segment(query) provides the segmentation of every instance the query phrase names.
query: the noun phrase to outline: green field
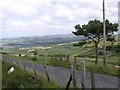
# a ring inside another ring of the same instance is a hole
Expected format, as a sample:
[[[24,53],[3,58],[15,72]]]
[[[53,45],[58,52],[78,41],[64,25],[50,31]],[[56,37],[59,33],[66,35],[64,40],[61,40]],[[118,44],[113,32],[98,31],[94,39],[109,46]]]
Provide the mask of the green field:
[[[98,65],[95,65],[95,48],[94,43],[93,43],[88,40],[87,41],[88,43],[76,47],[76,46],[73,45],[78,43],[78,41],[66,43],[58,44],[43,45],[45,46],[39,45],[26,47],[18,48],[14,48],[10,47],[4,48],[4,50],[2,51],[9,53],[10,57],[17,58],[18,60],[22,60],[33,61],[35,63],[45,64],[49,65],[65,67],[70,68],[70,62],[66,62],[65,60],[61,61],[54,59],[50,60],[52,59],[45,57],[37,57],[37,60],[33,60],[33,57],[28,57],[31,55],[33,55],[33,53],[29,51],[36,51],[38,55],[42,54],[47,55],[64,55],[77,56],[81,56],[81,57],[77,59],[76,66],[77,69],[80,69],[80,63],[81,61],[85,61],[86,65],[86,70],[89,71],[94,65],[95,69],[95,72],[100,73],[102,73],[115,76],[120,76],[120,74],[116,68],[114,66],[119,64],[120,62],[119,60],[120,56],[120,52],[119,47],[120,49],[120,43],[117,41],[120,40],[120,37],[116,37],[116,41],[112,46],[111,42],[108,42],[107,40],[106,44],[107,52],[106,51],[107,57],[106,56],[107,61],[107,64],[105,68],[103,65],[103,55],[99,54],[99,56]],[[14,56],[19,54],[26,54],[29,56],[27,57],[22,57]],[[99,49],[103,47],[102,46],[103,41],[101,41],[99,45]]]

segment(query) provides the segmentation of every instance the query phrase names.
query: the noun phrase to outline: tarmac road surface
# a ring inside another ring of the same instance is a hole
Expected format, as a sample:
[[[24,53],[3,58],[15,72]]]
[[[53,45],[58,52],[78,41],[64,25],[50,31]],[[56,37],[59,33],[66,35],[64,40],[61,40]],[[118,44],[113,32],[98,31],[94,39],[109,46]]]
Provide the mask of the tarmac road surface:
[[[55,66],[51,66],[47,65],[47,71],[49,75],[53,78],[54,78],[54,79],[57,83],[62,85],[66,85],[67,82],[70,74],[71,72],[71,70],[67,68],[59,67]],[[119,88],[119,90],[120,90],[120,85],[119,81],[120,83],[120,78],[112,76],[110,76],[102,74],[97,74],[97,73],[95,74],[96,88]],[[32,66],[31,62],[23,60],[16,60],[17,59],[10,58],[3,56],[2,55],[2,60],[8,60],[9,62],[13,62],[13,61],[17,63],[19,66],[20,62],[21,61],[22,65],[23,64],[28,68],[32,68]],[[35,70],[36,70],[38,74],[43,74],[41,73],[45,74],[45,70],[42,64],[34,64]],[[91,83],[90,74],[91,73],[87,72],[84,74],[86,75],[85,78],[85,86],[86,88],[90,88],[91,87]],[[81,73],[83,72],[76,70],[76,76],[78,84],[80,84],[81,80]]]

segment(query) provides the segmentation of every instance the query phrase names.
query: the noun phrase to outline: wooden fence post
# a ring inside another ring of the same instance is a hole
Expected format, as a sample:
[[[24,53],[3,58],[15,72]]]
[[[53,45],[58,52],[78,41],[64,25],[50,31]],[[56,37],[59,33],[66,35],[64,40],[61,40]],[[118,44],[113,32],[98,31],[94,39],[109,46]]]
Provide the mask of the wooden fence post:
[[[49,83],[50,83],[50,79],[48,73],[47,74],[47,69],[46,65],[42,65],[44,66],[46,75]]]
[[[83,60],[81,63],[81,69],[82,73],[81,78],[82,76],[82,81],[81,86],[83,90],[85,87],[85,62]]]
[[[29,56],[25,54],[25,57],[27,57]]]
[[[51,58],[53,61],[53,56],[51,54]]]
[[[66,86],[65,90],[69,90],[70,85],[72,80],[72,74],[70,74],[70,76]]]
[[[55,54],[55,60],[57,60],[57,56]]]
[[[60,56],[60,61],[62,61],[62,56]]]
[[[76,90],[77,90],[77,84],[75,74],[75,67],[74,62],[71,62],[72,75],[73,88]]]
[[[38,56],[41,57],[41,55]]]
[[[33,70],[36,77],[37,73],[34,66],[33,62],[31,62],[32,64]]]
[[[74,61],[76,64],[76,56],[74,56]]]
[[[69,62],[69,54],[67,57],[67,61]]]
[[[91,75],[91,86],[92,90],[95,90],[95,77],[93,68],[92,68],[90,73]]]

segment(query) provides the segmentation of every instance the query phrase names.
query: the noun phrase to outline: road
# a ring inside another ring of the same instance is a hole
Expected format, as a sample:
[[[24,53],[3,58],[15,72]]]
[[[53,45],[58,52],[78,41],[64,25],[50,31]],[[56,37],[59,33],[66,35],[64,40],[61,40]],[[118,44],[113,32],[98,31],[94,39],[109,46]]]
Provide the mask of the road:
[[[62,85],[66,85],[67,82],[70,74],[71,72],[71,70],[67,68],[59,67],[55,66],[51,66],[47,65],[47,71],[50,76],[51,76],[50,78],[54,79],[57,83]],[[102,74],[97,74],[97,73],[95,74],[96,88],[119,88],[120,90],[120,86],[118,82],[120,79],[120,78],[112,76],[110,76]],[[19,65],[20,65],[20,61],[21,61],[22,64],[25,65],[26,68],[32,68],[32,66],[31,62],[23,60],[19,60],[14,59],[12,58],[8,58],[4,56],[2,56],[2,60],[8,60],[9,62],[13,62],[13,61],[17,63]],[[45,74],[45,70],[42,64],[34,64],[35,68],[35,70],[36,70],[38,74]],[[86,71],[85,82],[85,86],[86,88],[90,88],[91,86],[91,84],[90,73]],[[81,71],[76,70],[76,76],[78,84],[80,83],[81,79]]]

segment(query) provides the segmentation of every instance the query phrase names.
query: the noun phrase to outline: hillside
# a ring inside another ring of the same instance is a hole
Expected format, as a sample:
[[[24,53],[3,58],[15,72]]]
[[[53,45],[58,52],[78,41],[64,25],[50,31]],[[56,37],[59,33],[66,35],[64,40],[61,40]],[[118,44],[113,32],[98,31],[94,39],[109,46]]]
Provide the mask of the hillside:
[[[58,44],[70,42],[77,41],[85,39],[87,39],[83,36],[78,36],[80,37],[75,36],[72,34],[68,34],[66,35],[54,35],[48,36],[36,37],[38,36],[34,37],[24,37],[18,38],[4,39],[1,40],[0,43],[2,43],[2,46],[19,47],[25,47],[30,46],[43,45],[54,44]]]

